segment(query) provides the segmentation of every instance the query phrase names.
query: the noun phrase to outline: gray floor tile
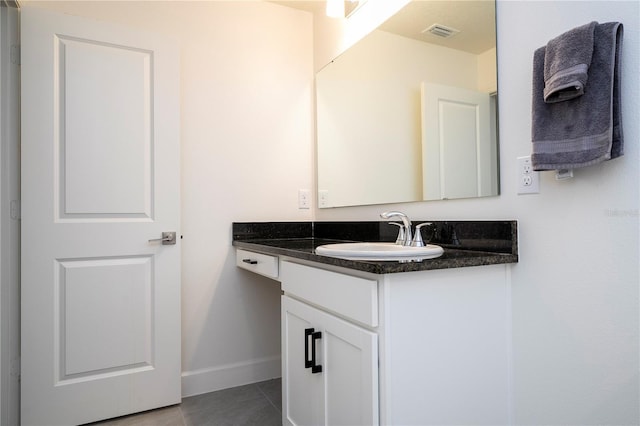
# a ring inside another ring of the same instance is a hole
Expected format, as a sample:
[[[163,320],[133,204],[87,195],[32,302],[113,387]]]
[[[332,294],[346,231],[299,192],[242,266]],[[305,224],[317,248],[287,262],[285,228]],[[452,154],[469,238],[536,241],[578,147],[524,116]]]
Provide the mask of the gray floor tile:
[[[185,426],[184,423],[182,413],[179,405],[174,405],[176,406],[167,407],[117,418],[90,424],[93,426]]]
[[[191,413],[183,413],[185,426],[278,426],[282,424],[281,413],[268,401],[263,399],[244,406],[237,405],[212,408],[208,410]]]
[[[282,410],[282,391],[281,378],[276,378],[278,379],[274,379],[262,382],[256,384],[274,406],[281,412]]]
[[[223,406],[229,404],[244,404],[261,398],[262,394],[255,384],[241,386],[222,390],[194,396],[182,399],[181,409],[185,412],[194,412],[207,409],[213,406]]]
[[[275,379],[262,382],[185,398],[180,405],[173,406],[94,423],[90,426],[281,426],[282,422],[281,407],[281,379]]]
[[[268,426],[281,424],[281,414],[265,396],[255,384],[243,386],[183,399],[181,407],[186,426]]]

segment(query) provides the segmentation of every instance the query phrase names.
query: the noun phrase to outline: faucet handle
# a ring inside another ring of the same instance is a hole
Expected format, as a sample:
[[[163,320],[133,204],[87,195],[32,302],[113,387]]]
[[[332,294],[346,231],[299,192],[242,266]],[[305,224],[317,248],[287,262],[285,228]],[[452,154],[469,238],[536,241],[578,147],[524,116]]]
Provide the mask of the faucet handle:
[[[414,238],[412,242],[411,241],[411,246],[416,247],[423,247],[425,246],[424,242],[422,238],[421,230],[422,226],[428,225],[432,225],[432,223],[428,222],[427,222],[416,225],[415,230]]]
[[[381,218],[386,219],[393,217],[399,217],[402,221],[404,229],[404,240],[402,245],[406,246],[410,246],[412,241],[412,233],[411,222],[407,216],[404,213],[396,211],[390,211],[380,214]]]
[[[395,222],[387,222],[388,224],[398,226],[399,230],[397,238],[395,242],[395,243],[399,245],[403,245],[405,240],[405,229],[403,224]]]

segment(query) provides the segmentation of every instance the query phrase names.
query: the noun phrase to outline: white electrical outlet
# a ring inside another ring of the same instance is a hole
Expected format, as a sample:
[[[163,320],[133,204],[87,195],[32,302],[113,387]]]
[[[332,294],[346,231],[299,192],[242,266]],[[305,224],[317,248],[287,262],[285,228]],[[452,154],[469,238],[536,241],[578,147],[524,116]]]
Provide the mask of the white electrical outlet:
[[[298,193],[298,205],[299,209],[310,209],[310,203],[311,205],[310,196],[310,190],[306,189],[300,189]]]
[[[517,173],[518,185],[518,194],[522,194],[539,193],[539,172],[533,170],[530,156],[517,157],[518,163]]]
[[[329,191],[327,190],[319,190],[318,193],[318,206],[321,208],[328,207],[329,199]]]

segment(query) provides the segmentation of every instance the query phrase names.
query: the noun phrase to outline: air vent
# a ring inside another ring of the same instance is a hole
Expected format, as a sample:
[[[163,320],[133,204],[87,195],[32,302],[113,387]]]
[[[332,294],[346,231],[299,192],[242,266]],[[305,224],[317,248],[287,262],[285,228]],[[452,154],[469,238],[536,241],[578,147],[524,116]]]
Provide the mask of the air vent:
[[[434,24],[422,31],[422,33],[427,33],[427,32],[440,37],[447,38],[451,37],[460,32],[459,30],[439,24]]]

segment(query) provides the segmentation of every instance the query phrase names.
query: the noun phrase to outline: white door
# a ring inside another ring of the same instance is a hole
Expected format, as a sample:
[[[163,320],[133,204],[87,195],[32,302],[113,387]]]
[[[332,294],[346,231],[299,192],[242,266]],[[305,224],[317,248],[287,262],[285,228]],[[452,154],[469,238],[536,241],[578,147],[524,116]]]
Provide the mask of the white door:
[[[25,7],[22,12],[22,372],[21,415],[23,424],[80,424],[181,402],[180,347],[179,130],[179,57],[177,44],[164,38],[104,23]],[[160,237],[163,231],[177,231],[177,245],[167,245],[147,240]]]
[[[463,198],[491,195],[491,138],[489,94],[461,88],[427,83],[421,85],[422,97],[423,190],[425,200]]]

